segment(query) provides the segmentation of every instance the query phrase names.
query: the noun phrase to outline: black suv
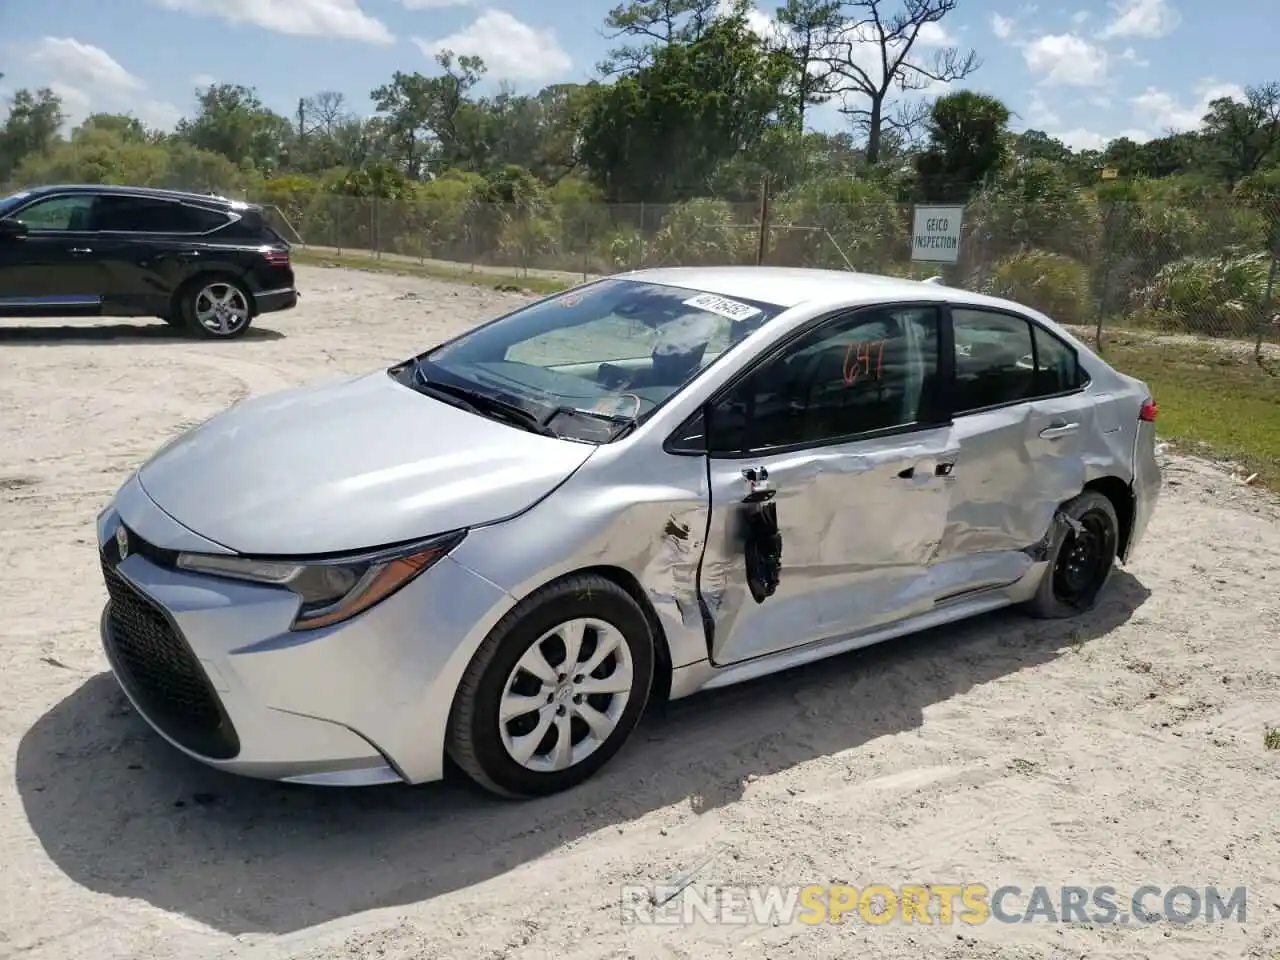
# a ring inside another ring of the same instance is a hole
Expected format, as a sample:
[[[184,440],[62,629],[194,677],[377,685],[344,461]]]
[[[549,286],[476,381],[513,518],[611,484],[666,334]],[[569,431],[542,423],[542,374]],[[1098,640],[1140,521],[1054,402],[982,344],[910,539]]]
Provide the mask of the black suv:
[[[0,199],[0,317],[154,316],[200,337],[232,338],[243,334],[257,314],[294,308],[298,299],[287,243],[265,222],[261,207],[209,195],[152,189],[97,185],[39,186]]]

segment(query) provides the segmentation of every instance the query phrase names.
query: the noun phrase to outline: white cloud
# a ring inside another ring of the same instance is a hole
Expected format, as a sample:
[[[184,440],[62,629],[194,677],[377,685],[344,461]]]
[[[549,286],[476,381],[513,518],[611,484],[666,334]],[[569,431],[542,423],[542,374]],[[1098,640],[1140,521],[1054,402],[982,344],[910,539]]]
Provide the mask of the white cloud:
[[[993,33],[997,38],[1004,40],[1009,39],[1012,35],[1015,25],[1014,21],[1010,18],[993,12],[990,18],[990,26]]]
[[[439,9],[462,6],[471,6],[474,0],[399,0],[400,4],[407,9],[412,10]]]
[[[1071,18],[1072,22],[1077,26],[1081,25],[1090,18],[1090,12],[1087,10],[1081,10],[1074,13]]]
[[[60,38],[45,36],[36,44],[27,57],[31,63],[56,78],[56,82],[74,87],[82,87],[120,94],[134,93],[145,89],[146,83],[128,71],[101,48],[69,38]]]
[[[1130,100],[1135,116],[1144,122],[1144,126],[1159,130],[1186,131],[1198,128],[1212,101],[1223,98],[1243,100],[1245,92],[1239,85],[1206,78],[1198,83],[1194,90],[1196,99],[1189,103],[1182,102],[1168,92],[1151,87]]]
[[[560,45],[553,30],[534,28],[504,11],[486,10],[470,25],[451,35],[431,41],[416,37],[412,40],[426,56],[433,56],[444,50],[452,50],[455,54],[478,56],[483,60],[492,75],[500,79],[542,81],[564,78],[572,67],[572,59]]]
[[[1111,5],[1116,14],[1100,34],[1101,38],[1137,37],[1155,39],[1166,36],[1174,31],[1181,23],[1181,13],[1166,0],[1118,0]]]
[[[1029,69],[1040,77],[1041,83],[1050,86],[1098,86],[1106,80],[1109,60],[1105,51],[1074,34],[1050,34],[1039,37],[1023,46],[1024,57]]]
[[[1150,61],[1140,57],[1135,49],[1131,46],[1125,48],[1120,55],[1122,59],[1130,62],[1139,67],[1145,67],[1149,65]]]
[[[215,84],[217,82],[215,77],[210,74],[204,73],[200,73],[193,76],[191,79],[192,84],[198,88],[205,88]]]
[[[1075,128],[1068,130],[1049,134],[1076,151],[1087,150],[1101,151],[1105,149],[1107,145],[1118,139],[1127,138],[1140,143],[1150,139],[1150,135],[1141,130],[1131,129],[1124,130],[1116,134],[1108,135],[1084,128]]]
[[[146,95],[147,83],[130,72],[100,47],[70,38],[43,37],[28,53],[27,59],[43,80],[60,98],[69,123],[72,127],[93,112],[128,112],[152,127],[171,129],[181,117],[181,112],[172,104]]]
[[[1038,91],[1033,91],[1028,107],[1027,120],[1032,126],[1042,129],[1060,124],[1060,117],[1048,105]]]
[[[294,36],[327,36],[379,44],[391,44],[396,39],[381,21],[365,13],[357,0],[157,0],[164,8],[200,16],[216,16],[233,24],[248,23],[271,31]]]

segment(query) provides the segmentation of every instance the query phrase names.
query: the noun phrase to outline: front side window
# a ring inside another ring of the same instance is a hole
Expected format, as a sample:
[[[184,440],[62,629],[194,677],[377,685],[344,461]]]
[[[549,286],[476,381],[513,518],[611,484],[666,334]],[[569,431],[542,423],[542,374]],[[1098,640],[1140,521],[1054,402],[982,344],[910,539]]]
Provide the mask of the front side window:
[[[30,231],[91,231],[92,213],[96,197],[88,194],[77,194],[52,197],[34,202],[17,212],[12,218],[25,224]]]
[[[419,357],[420,372],[428,379],[499,396],[545,417],[567,410],[555,425],[565,436],[575,432],[574,410],[580,410],[641,421],[709,366],[718,356],[782,311],[782,306],[719,295],[693,289],[629,280],[609,279],[578,287],[514,312]],[[599,436],[598,426],[578,433],[579,440]]]
[[[731,454],[799,446],[817,446],[867,434],[930,422],[937,403],[940,313],[934,308],[908,308],[888,306],[864,310],[826,323],[802,337],[748,375],[710,409],[710,424],[705,424],[710,452]]]

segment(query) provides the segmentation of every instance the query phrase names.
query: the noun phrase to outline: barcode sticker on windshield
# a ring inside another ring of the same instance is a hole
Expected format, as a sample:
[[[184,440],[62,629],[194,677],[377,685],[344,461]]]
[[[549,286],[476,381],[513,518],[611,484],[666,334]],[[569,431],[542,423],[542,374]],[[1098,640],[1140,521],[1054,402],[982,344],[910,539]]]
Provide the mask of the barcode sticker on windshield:
[[[683,305],[703,310],[726,318],[736,322],[744,321],[763,312],[758,308],[710,293],[702,293],[683,301]]]

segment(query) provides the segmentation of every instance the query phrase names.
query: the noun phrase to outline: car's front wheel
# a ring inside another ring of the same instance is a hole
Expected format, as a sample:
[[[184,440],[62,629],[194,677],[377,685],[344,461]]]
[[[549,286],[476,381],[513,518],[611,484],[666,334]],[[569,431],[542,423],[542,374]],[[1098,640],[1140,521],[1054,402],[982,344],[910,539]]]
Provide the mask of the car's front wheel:
[[[654,642],[648,620],[634,598],[614,582],[596,575],[574,575],[540,589],[510,611],[482,643],[460,683],[450,715],[446,747],[456,764],[480,786],[505,797],[529,797],[563,791],[589,778],[619,750],[644,711],[654,671]]]
[[[1067,618],[1092,609],[1107,583],[1113,570],[1119,541],[1119,523],[1114,504],[1100,492],[1087,490],[1058,509],[1062,519],[1048,551],[1048,566],[1037,592],[1027,606],[1031,615],[1043,618]]]
[[[252,300],[242,285],[230,278],[215,275],[198,278],[188,285],[180,298],[180,310],[185,326],[192,332],[205,338],[228,339],[244,335],[253,320]]]

